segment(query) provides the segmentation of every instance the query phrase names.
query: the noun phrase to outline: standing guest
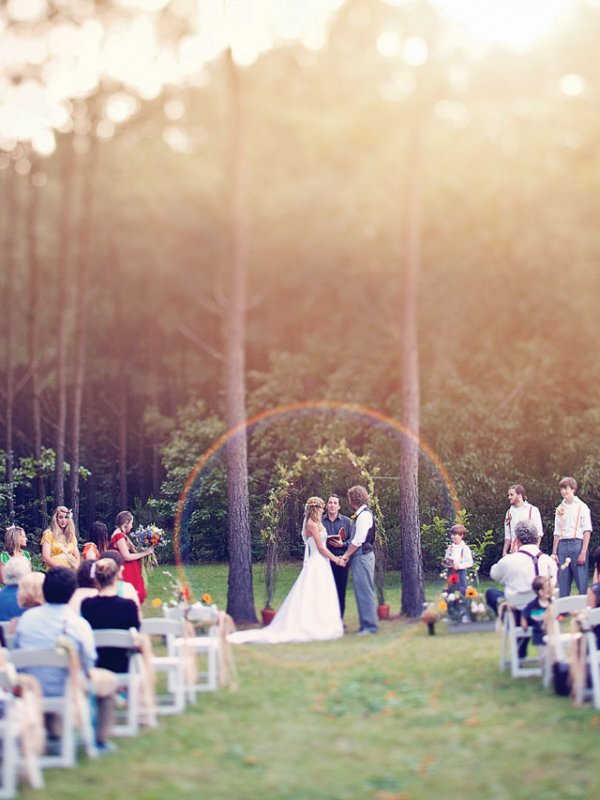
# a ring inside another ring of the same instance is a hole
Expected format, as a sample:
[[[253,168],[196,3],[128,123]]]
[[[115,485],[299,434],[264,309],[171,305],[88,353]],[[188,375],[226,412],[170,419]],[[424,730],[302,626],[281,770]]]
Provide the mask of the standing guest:
[[[10,559],[4,566],[4,578],[5,584],[4,588],[0,590],[0,621],[9,621],[15,617],[21,616],[25,609],[19,606],[17,598],[20,580],[27,574],[31,572],[31,566],[30,561],[22,557],[17,556]]]
[[[572,477],[565,477],[558,483],[563,500],[556,509],[552,558],[556,560],[559,566],[558,582],[560,597],[570,596],[572,582],[574,579],[579,594],[586,594],[588,585],[588,550],[592,527],[590,509],[574,494],[577,490],[577,481]]]
[[[107,526],[103,522],[97,521],[91,525],[89,540],[84,546],[82,552],[82,559],[94,561],[100,558],[108,548],[109,544],[109,535]]]
[[[510,506],[506,513],[504,523],[504,544],[502,556],[515,551],[515,527],[518,522],[525,520],[532,522],[535,526],[538,532],[538,545],[539,547],[543,534],[543,530],[541,516],[538,508],[528,502],[524,487],[519,484],[514,484],[509,487],[508,492],[508,498]]]
[[[71,511],[63,506],[58,506],[52,516],[50,527],[44,531],[41,539],[42,553],[42,560],[48,568],[61,567],[66,567],[76,570],[80,562],[80,554],[78,549],[76,533]]]
[[[343,555],[348,548],[351,525],[351,520],[340,513],[340,497],[333,493],[328,499],[326,505],[326,513],[322,520],[327,533],[326,545],[329,551],[338,557]],[[343,618],[345,610],[345,600],[348,577],[348,569],[344,566],[340,566],[334,561],[330,561],[339,602],[341,618]]]
[[[351,559],[351,565],[353,584],[359,619],[359,635],[372,634],[377,633],[378,629],[374,583],[375,557],[374,551],[375,531],[375,521],[369,506],[369,496],[367,491],[362,485],[352,486],[348,491],[348,500],[353,512],[354,528],[351,540],[347,550],[340,560],[344,567]]]
[[[147,595],[142,573],[141,559],[154,552],[153,548],[138,552],[128,535],[133,527],[133,515],[128,511],[121,511],[116,518],[116,529],[113,533],[110,542],[110,548],[115,549],[120,553],[124,561],[123,579],[133,585],[137,592],[142,605]]]
[[[81,614],[89,623],[94,630],[101,629],[119,629],[128,630],[133,627],[139,631],[140,625],[137,607],[133,601],[122,598],[117,595],[116,585],[119,569],[115,561],[110,558],[103,558],[95,563],[95,577],[98,587],[98,593],[96,597],[87,598],[82,601],[81,608]],[[120,648],[100,647],[98,651],[98,657],[97,666],[119,673],[127,672],[129,667],[128,663],[129,657],[127,651]]]
[[[452,572],[458,576],[458,587],[461,594],[465,595],[467,588],[467,570],[473,567],[473,559],[471,549],[464,541],[467,533],[466,527],[460,524],[456,524],[450,528],[449,532],[452,540],[446,551],[444,561]]]
[[[17,596],[17,601],[20,607],[25,610],[39,606],[45,602],[43,592],[43,584],[45,577],[45,573],[35,571],[25,574],[20,581]]]

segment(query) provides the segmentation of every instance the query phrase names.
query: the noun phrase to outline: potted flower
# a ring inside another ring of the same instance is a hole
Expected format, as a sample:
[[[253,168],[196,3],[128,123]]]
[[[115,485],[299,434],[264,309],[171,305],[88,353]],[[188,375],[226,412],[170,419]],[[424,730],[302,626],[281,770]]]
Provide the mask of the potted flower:
[[[265,551],[265,557],[263,565],[265,582],[265,606],[261,611],[262,620],[264,625],[269,625],[276,613],[272,606],[276,587],[278,564],[278,553],[277,538],[275,535],[267,539]]]
[[[389,619],[390,613],[390,606],[385,601],[384,587],[387,562],[387,542],[384,537],[377,535],[374,548],[375,550],[375,584],[378,602],[377,611],[377,615],[380,620]]]

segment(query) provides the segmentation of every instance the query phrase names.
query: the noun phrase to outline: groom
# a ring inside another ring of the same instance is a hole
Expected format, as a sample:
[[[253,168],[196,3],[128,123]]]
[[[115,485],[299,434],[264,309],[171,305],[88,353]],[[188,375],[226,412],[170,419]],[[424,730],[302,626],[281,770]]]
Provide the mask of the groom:
[[[350,558],[354,590],[359,616],[359,635],[372,634],[378,632],[378,626],[374,585],[374,577],[375,557],[373,548],[375,537],[375,523],[373,515],[369,507],[369,496],[367,491],[363,486],[357,485],[349,489],[347,494],[349,503],[353,511],[354,529],[352,538],[346,553],[342,557],[340,563],[346,566]]]

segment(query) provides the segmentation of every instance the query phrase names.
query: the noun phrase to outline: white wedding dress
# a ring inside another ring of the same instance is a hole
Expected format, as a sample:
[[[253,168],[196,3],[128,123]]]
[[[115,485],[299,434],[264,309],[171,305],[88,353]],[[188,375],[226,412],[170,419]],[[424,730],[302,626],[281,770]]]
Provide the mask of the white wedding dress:
[[[338,597],[329,560],[320,553],[313,538],[306,538],[303,529],[303,537],[306,543],[303,568],[281,607],[270,624],[264,628],[235,632],[227,637],[229,641],[236,644],[251,643],[270,644],[335,639],[343,636],[343,625],[340,613]],[[324,527],[320,532],[323,543],[327,540]]]

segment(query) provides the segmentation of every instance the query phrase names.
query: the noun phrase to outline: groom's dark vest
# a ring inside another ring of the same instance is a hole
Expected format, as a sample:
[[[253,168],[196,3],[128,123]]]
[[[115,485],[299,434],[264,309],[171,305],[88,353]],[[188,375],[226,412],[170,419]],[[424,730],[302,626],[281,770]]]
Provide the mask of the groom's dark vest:
[[[375,517],[372,511],[367,506],[358,513],[355,519],[355,525],[359,515],[367,510],[371,511],[373,523],[368,532],[365,540],[359,549],[362,554],[367,554],[373,551],[373,547],[375,539],[375,532],[376,528]]]

